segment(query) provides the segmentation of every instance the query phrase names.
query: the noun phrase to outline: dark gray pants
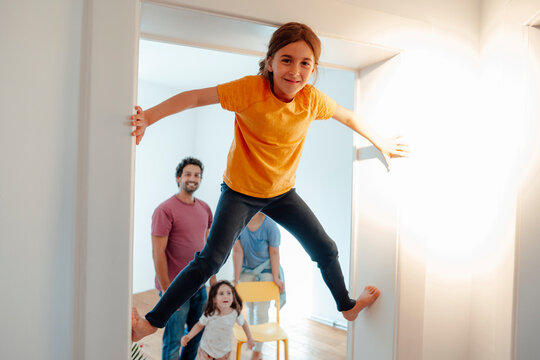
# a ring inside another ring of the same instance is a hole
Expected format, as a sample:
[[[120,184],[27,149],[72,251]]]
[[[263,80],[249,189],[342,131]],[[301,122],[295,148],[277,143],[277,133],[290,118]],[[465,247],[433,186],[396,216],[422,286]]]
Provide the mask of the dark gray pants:
[[[325,282],[333,296],[339,311],[348,310],[355,306],[355,301],[349,297],[338,260],[338,252],[334,241],[328,236],[311,210],[293,189],[281,195],[270,198],[257,198],[238,193],[222,183],[222,192],[217,207],[206,245],[184,269],[176,277],[155,307],[146,315],[146,319],[155,327],[164,327],[169,317],[201,287],[212,275],[216,274],[227,259],[235,241],[252,216],[261,211],[289,231],[301,244],[313,261],[317,263]]]

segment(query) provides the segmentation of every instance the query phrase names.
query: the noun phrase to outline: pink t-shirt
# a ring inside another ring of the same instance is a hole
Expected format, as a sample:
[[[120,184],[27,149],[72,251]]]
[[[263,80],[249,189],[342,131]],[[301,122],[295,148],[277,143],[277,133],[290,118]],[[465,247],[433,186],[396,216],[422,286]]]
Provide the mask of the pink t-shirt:
[[[195,202],[190,204],[184,203],[175,196],[172,196],[157,207],[152,217],[152,236],[168,236],[168,241],[166,249],[166,254],[168,265],[168,274],[171,281],[175,278],[178,273],[193,259],[196,252],[200,251],[204,247],[206,240],[206,234],[212,223],[212,214],[208,205],[204,202],[195,198]],[[162,290],[156,275],[155,283],[158,290]]]

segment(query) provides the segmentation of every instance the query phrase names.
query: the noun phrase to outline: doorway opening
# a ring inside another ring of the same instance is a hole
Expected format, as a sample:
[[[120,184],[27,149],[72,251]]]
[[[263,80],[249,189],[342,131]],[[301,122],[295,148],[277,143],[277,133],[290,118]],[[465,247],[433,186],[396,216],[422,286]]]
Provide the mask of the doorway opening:
[[[192,156],[201,160],[205,167],[204,177],[200,187],[194,195],[208,204],[215,211],[229,147],[232,141],[234,115],[221,109],[218,104],[195,109],[162,120],[158,126],[150,128],[142,143],[136,150],[135,182],[133,290],[135,294],[154,288],[154,270],[150,234],[152,213],[157,206],[178,191],[174,176],[176,166],[185,156]],[[320,121],[313,124],[307,139],[303,158],[297,173],[297,187],[300,194],[311,207],[339,247],[343,271],[348,282],[348,255],[350,246],[352,170],[352,132],[335,121]],[[237,54],[152,41],[142,39],[140,43],[139,82],[138,104],[145,109],[181,91],[209,86],[239,78],[247,74],[257,74],[259,59],[251,55]],[[282,312],[282,318],[309,318],[346,330],[346,323],[338,312],[318,270],[298,243],[286,230],[280,228],[282,239],[280,247],[280,261],[284,270],[287,289],[287,303]],[[341,104],[352,108],[356,73],[350,71],[321,68],[317,86]],[[232,260],[231,256],[217,275],[218,279],[233,280]]]
[[[212,86],[258,72],[258,62],[265,52],[265,47],[275,27],[181,8],[164,6],[150,2],[142,4],[138,104],[146,109],[181,91]],[[162,120],[158,126],[150,128],[142,143],[136,150],[134,224],[133,291],[137,293],[154,288],[154,271],[151,246],[150,223],[153,209],[177,191],[174,175],[175,166],[185,155],[201,159],[205,167],[205,175],[201,186],[195,195],[206,202],[215,210],[229,146],[232,140],[234,115],[222,110],[218,104],[188,111]],[[347,283],[349,278],[351,238],[353,161],[354,157],[352,132],[335,121],[319,121],[311,126],[297,175],[296,185],[299,193],[310,206],[329,234],[336,242],[341,255],[340,261]],[[292,316],[308,318],[345,330],[348,326],[337,310],[317,268],[292,236],[281,228],[282,242],[280,252],[287,290],[287,304],[281,313],[282,317]],[[355,92],[359,68],[395,56],[395,51],[372,47],[368,52],[362,44],[322,37],[323,53],[316,86],[346,108],[355,108]],[[231,258],[218,274],[218,279],[232,279],[232,266]],[[340,51],[340,47],[349,51]]]

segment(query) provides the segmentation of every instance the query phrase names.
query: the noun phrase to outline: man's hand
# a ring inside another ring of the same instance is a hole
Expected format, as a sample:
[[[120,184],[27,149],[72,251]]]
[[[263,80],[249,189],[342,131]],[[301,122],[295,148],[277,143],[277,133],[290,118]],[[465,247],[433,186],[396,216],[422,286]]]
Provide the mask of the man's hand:
[[[278,278],[273,280],[276,285],[278,286],[280,294],[281,292],[282,294],[285,290],[285,283]]]

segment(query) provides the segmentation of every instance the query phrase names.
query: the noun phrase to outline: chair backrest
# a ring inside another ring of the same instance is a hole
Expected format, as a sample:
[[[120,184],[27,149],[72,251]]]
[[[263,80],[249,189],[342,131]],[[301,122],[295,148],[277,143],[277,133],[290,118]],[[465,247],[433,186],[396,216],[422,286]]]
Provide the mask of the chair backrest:
[[[263,281],[261,282],[241,282],[237,284],[235,288],[241,298],[243,302],[254,302],[269,301],[274,300],[276,304],[276,312],[277,322],[279,323],[280,294],[278,286],[274,282],[270,281]]]

